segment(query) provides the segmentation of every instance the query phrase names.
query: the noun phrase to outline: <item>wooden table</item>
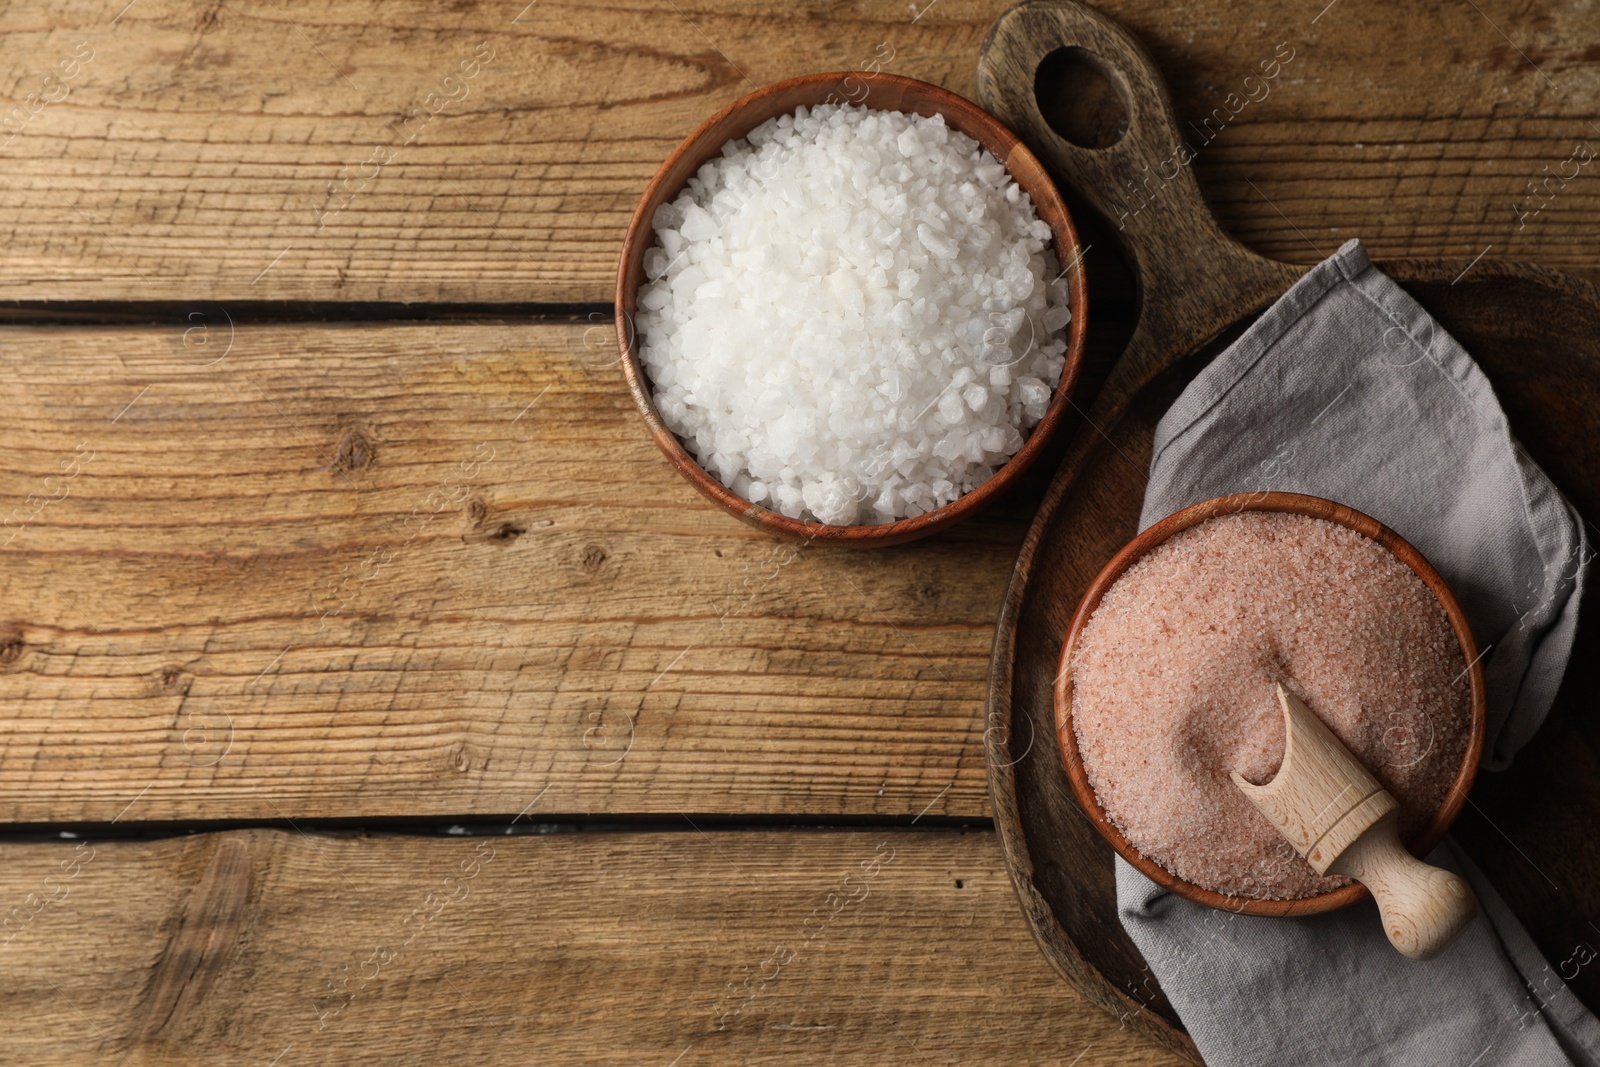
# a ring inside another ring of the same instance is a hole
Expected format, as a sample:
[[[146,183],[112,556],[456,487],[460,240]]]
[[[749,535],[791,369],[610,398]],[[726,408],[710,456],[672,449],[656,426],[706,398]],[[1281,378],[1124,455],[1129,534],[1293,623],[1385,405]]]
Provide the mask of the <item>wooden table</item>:
[[[637,423],[614,362],[610,283],[625,221],[654,167],[695,123],[751,88],[799,73],[873,65],[971,94],[975,50],[1002,4],[985,0],[469,2],[62,0],[0,10],[0,53],[13,106],[0,120],[0,333],[6,449],[0,455],[0,695],[6,719],[1,761],[0,1061],[37,1064],[658,1063],[1168,1064],[1178,1061],[1077,997],[1043,962],[1021,921],[988,819],[981,708],[993,616],[1045,471],[973,523],[912,546],[866,554],[776,543],[716,512],[671,471]],[[1162,63],[1184,118],[1199,122],[1284,41],[1296,52],[1269,96],[1237,115],[1197,159],[1196,173],[1227,227],[1263,253],[1307,263],[1359,234],[1377,255],[1507,255],[1596,276],[1600,177],[1539,184],[1600,134],[1600,30],[1579,10],[1480,0],[1392,9],[1361,0],[1208,4],[1107,3]]]

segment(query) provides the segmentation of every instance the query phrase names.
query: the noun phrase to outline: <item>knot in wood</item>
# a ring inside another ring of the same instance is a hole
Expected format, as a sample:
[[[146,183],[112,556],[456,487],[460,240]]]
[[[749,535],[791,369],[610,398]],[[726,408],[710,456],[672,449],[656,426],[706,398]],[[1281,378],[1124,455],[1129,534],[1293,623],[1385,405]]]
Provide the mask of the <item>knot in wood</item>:
[[[360,431],[352,428],[344,430],[336,445],[331,466],[336,473],[349,473],[365,469],[373,463],[375,456],[375,449],[371,441]]]

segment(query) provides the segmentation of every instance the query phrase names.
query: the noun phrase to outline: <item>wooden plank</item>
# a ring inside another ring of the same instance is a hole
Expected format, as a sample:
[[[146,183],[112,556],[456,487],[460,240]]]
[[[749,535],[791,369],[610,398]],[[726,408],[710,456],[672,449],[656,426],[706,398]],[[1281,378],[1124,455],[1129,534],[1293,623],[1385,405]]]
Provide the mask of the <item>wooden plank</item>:
[[[544,788],[543,812],[985,815],[982,706],[993,619],[1031,500],[1025,491],[951,533],[900,548],[862,552],[776,541],[714,509],[669,467],[644,430],[615,368],[610,326],[540,323],[237,327],[205,319],[163,327],[11,327],[0,330],[0,376],[10,384],[0,452],[0,822],[515,815]]]
[[[1154,1066],[1181,1062],[1081,999],[1047,967],[1020,920],[994,837],[986,832],[734,832],[358,839],[253,829],[151,842],[6,844],[0,871],[0,902],[12,910],[2,949],[0,1059],[55,1064],[343,1064],[352,1062],[521,1064],[924,1063],[989,1063]]]
[[[196,300],[607,301],[625,220],[661,158],[697,123],[751,88],[804,72],[877,66],[971,95],[977,46],[1007,0],[838,0],[800,5],[778,0],[636,0],[628,4],[510,0],[454,4],[344,0],[287,7],[274,0],[112,2],[58,0],[0,12],[0,67],[11,109],[0,116],[0,299]],[[1225,226],[1268,256],[1311,261],[1358,234],[1381,256],[1491,253],[1593,272],[1592,228],[1600,217],[1600,184],[1573,153],[1599,139],[1600,61],[1592,20],[1579,4],[1529,14],[1510,0],[1461,5],[1441,0],[1373,9],[1285,0],[1251,0],[1221,8],[1143,0],[1110,0],[1102,6],[1151,46],[1202,149],[1194,167]],[[1251,77],[1282,46],[1294,55],[1265,96]]]

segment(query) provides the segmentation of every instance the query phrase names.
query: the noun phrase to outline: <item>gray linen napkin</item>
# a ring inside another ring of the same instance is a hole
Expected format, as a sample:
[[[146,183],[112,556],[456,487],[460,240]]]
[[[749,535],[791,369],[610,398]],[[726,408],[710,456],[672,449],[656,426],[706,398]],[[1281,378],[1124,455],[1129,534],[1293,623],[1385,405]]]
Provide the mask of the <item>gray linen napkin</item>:
[[[1502,769],[1543,722],[1570,655],[1589,552],[1582,520],[1514,441],[1489,383],[1461,346],[1351,241],[1304,277],[1191,383],[1158,425],[1140,529],[1191,503],[1237,491],[1276,490],[1310,493],[1346,503],[1388,524],[1418,548],[1443,575],[1463,605],[1484,655],[1489,713],[1483,766]],[[1386,943],[1372,902],[1306,919],[1265,919],[1215,911],[1170,895],[1119,858],[1117,882],[1120,918],[1211,1066],[1293,1064],[1600,1065],[1600,1023],[1572,995],[1485,878],[1447,842],[1428,859],[1466,875],[1479,895],[1483,913],[1455,943],[1427,964],[1404,959]]]

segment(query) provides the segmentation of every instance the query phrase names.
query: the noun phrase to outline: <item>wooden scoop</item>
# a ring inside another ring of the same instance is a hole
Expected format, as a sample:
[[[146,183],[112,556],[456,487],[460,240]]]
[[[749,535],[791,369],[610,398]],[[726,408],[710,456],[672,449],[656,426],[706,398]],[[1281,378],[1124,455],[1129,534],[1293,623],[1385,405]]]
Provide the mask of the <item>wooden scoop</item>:
[[[1309,708],[1280,684],[1277,693],[1285,715],[1285,751],[1277,776],[1259,787],[1233,771],[1231,779],[1318,873],[1349,876],[1366,885],[1376,899],[1388,939],[1405,956],[1422,961],[1433,957],[1461,932],[1478,911],[1475,897],[1468,885],[1456,875],[1418,860],[1405,849],[1397,835],[1398,803]]]

